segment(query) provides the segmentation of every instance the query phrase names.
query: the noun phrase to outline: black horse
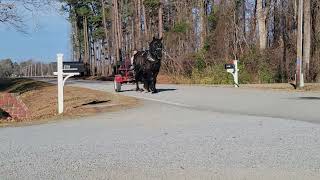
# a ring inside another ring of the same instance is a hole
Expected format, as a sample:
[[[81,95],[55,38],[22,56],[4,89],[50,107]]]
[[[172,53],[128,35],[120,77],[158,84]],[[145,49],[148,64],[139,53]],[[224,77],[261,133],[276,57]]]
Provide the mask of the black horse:
[[[140,51],[136,52],[133,58],[133,65],[135,74],[136,86],[136,91],[140,91],[139,85],[139,81],[144,83],[144,89],[149,92],[151,91],[153,93],[157,93],[156,84],[158,74],[160,70],[161,65],[162,53],[163,49],[162,38],[159,39],[154,37],[152,41],[149,45],[149,50],[145,51]]]

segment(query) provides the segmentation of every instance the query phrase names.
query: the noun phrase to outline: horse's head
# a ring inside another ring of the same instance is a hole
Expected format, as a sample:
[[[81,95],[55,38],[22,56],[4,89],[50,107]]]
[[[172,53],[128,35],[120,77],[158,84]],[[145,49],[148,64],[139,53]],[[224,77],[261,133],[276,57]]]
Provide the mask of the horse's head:
[[[156,58],[158,59],[156,60],[161,60],[162,56],[163,47],[162,38],[158,39],[158,38],[153,37],[153,39],[151,43],[149,44],[150,48],[150,51],[152,55]]]

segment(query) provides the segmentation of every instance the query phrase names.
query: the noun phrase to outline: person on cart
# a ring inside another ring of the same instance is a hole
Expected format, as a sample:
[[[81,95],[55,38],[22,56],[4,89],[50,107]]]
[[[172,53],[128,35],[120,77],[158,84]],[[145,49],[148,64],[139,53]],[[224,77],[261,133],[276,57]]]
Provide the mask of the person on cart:
[[[130,60],[131,61],[131,65],[130,70],[134,70],[134,58],[138,51],[134,50],[133,53],[133,54]]]
[[[132,76],[133,78],[134,73],[133,68],[134,70],[133,66],[132,61],[129,56],[126,56],[125,60],[122,64],[120,68],[120,74],[123,76]]]

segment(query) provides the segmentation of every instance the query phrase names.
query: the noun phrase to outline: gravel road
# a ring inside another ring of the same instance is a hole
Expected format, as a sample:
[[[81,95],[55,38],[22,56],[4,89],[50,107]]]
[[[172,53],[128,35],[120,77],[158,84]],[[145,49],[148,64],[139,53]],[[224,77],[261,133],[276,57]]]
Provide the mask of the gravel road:
[[[291,93],[245,89],[210,87],[166,85],[159,85],[161,92],[153,95],[131,91],[134,87],[127,84],[121,94],[136,97],[143,100],[143,105],[133,109],[129,109],[125,111],[100,114],[94,117],[63,121],[31,126],[4,128],[0,128],[0,179],[107,179],[114,180],[123,179],[127,180],[174,179],[183,180],[187,179],[256,180],[279,180],[293,179],[320,180],[320,114],[318,109],[320,105],[320,93]],[[113,92],[112,84],[103,82],[72,81],[72,85]]]

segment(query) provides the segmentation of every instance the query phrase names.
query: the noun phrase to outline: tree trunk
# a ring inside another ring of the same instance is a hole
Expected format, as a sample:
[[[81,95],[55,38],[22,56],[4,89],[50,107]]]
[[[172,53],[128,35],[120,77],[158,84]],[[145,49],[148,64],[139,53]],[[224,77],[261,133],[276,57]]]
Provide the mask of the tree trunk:
[[[118,0],[116,0],[117,3],[116,4],[117,8],[116,6],[117,12],[116,16],[117,18],[117,23],[118,39],[118,46],[117,48],[119,56],[118,54],[119,59],[118,57],[117,61],[120,61],[122,58],[122,46],[123,48],[122,43],[123,36],[122,33],[122,26],[121,13],[119,13],[119,4]]]
[[[242,29],[243,37],[246,38],[246,0],[243,0],[242,4],[241,5],[242,9],[241,7],[241,15]]]
[[[91,76],[96,76],[96,65],[97,67],[96,58],[97,60],[96,51],[96,42],[93,41],[91,44],[92,49],[91,53],[92,51],[91,57],[92,61],[91,59]]]
[[[301,83],[302,77],[300,76],[302,72],[301,73],[302,68],[303,50],[303,14],[303,0],[299,0],[299,5],[298,10],[299,8],[298,15],[298,24],[297,41],[297,54],[296,79],[296,85],[297,87],[301,87]]]
[[[135,47],[137,50],[141,50],[142,47],[141,42],[141,2],[142,1],[138,0],[136,2],[137,9],[137,13],[135,19],[135,24],[136,24],[135,28],[136,36],[135,35],[136,41]]]
[[[204,0],[200,0],[198,1],[198,5],[200,12],[200,42],[199,46],[200,49],[203,48],[205,42],[206,32],[206,28],[205,15],[205,11]]]
[[[136,49],[135,33],[135,18],[132,18],[131,21],[131,30],[129,36],[129,41],[128,43],[130,44],[129,55],[131,56],[132,51],[135,49]]]
[[[112,36],[108,30],[107,24],[106,13],[105,0],[101,0],[102,6],[103,20],[103,24],[104,28],[105,38],[102,42],[103,46],[103,56],[101,65],[102,67],[102,72],[103,76],[109,76],[109,74],[107,72],[107,68],[108,68],[106,64],[107,60],[110,64],[111,63],[111,59],[109,59],[113,56],[112,54],[112,50],[110,49],[114,49],[114,45],[110,45],[113,43],[111,43],[114,39],[114,35],[112,38]],[[114,25],[114,21],[111,23],[113,23],[112,28]],[[112,30],[113,33],[111,34],[114,34],[114,31]]]
[[[105,4],[104,0],[101,0],[102,8],[102,13],[103,23],[105,38],[103,42],[102,40],[103,44],[103,53],[104,51],[103,60],[107,59],[105,58],[108,57],[109,49],[108,51],[109,44],[107,40],[108,38],[108,31],[106,21],[106,17]]]
[[[309,79],[309,69],[311,50],[311,3],[310,1],[312,0],[305,0],[304,3],[304,37],[303,56],[303,68],[305,76],[305,79]]]
[[[87,73],[90,72],[89,67],[90,69],[89,62],[90,57],[89,52],[90,54],[89,49],[89,44],[88,40],[89,42],[88,33],[88,27],[87,18],[85,15],[83,18],[83,30],[84,42],[83,40],[84,44],[84,56],[83,63],[85,64]]]
[[[255,4],[254,2],[255,6],[254,8],[253,17],[251,19],[251,25],[250,34],[249,38],[251,43],[254,42],[254,41],[256,37],[256,33],[257,25],[256,20],[257,22],[257,0],[255,0]]]
[[[78,30],[77,21],[75,20],[73,21],[73,25],[74,41],[73,39],[74,43],[73,41],[74,45],[73,45],[74,47],[74,61],[80,61],[80,46],[79,39]]]
[[[149,41],[149,35],[148,31],[147,20],[145,6],[146,5],[142,4],[142,13],[144,21],[143,23],[144,29],[144,37],[143,39],[145,43]],[[145,44],[142,45],[145,46]]]
[[[159,20],[158,25],[158,34],[159,38],[162,38],[163,36],[163,2],[164,1],[160,0],[160,5],[158,15],[158,22]]]
[[[118,11],[118,4],[117,0],[113,0],[113,28],[114,36],[113,43],[115,43],[115,45],[113,46],[115,58],[116,63],[118,60],[119,62],[120,57],[119,50],[120,45],[119,36],[119,27],[118,23],[119,25],[118,16],[119,12]]]
[[[263,0],[257,0],[257,8],[258,20],[259,32],[259,36],[260,50],[265,50],[267,46],[267,37],[268,39],[267,32],[268,34],[267,27],[266,19],[267,19],[268,8],[264,7]]]

